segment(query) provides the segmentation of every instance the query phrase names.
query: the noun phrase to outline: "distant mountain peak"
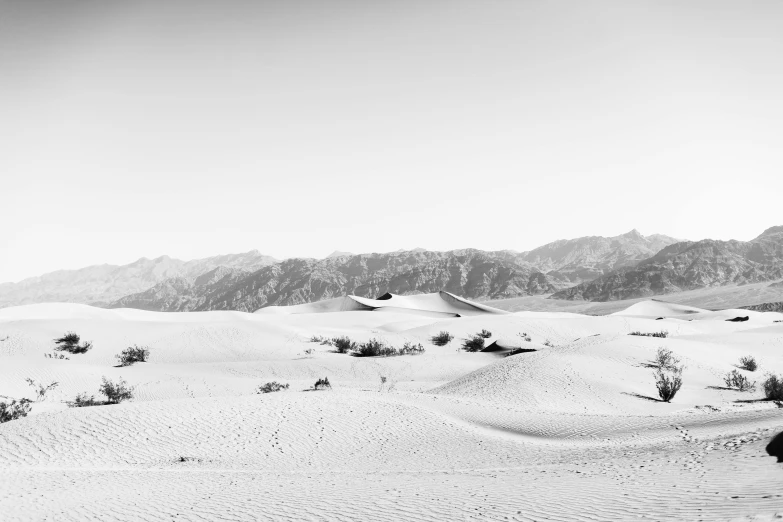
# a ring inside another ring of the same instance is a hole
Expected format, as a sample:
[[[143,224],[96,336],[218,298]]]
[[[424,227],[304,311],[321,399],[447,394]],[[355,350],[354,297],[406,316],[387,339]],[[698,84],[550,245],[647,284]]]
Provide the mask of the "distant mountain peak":
[[[622,235],[621,237],[637,239],[642,239],[645,237],[635,228],[630,231]]]
[[[774,226],[767,229],[761,234],[758,236],[759,238],[778,234],[783,233],[783,225],[779,226]]]
[[[353,256],[354,254],[350,252],[336,250],[330,254],[326,257],[326,259],[330,259],[345,256]]]

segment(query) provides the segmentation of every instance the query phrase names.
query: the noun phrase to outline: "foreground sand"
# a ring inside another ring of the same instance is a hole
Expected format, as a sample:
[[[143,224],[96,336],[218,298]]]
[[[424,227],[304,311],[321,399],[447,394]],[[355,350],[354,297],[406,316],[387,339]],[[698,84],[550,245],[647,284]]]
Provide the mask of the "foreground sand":
[[[783,326],[783,315],[740,312],[751,320],[740,323],[726,322],[738,311],[702,312],[648,302],[611,316],[593,317],[562,313],[483,314],[454,318],[415,309],[291,314],[216,312],[177,314],[98,309],[77,305],[33,305],[0,311],[0,395],[31,396],[23,378],[61,383],[27,418],[0,425],[0,519],[7,520],[770,520],[783,515],[783,466],[764,449],[783,426],[783,410],[756,393],[723,390],[722,377],[742,355],[754,354],[762,366],[752,377],[760,381],[765,371],[783,372]],[[348,335],[361,342],[375,336],[400,346],[404,340],[424,343],[428,351],[423,355],[386,358],[355,358],[306,341],[314,335]],[[657,401],[649,363],[659,345],[670,348],[686,362],[685,385],[671,405]],[[136,399],[122,405],[69,409],[63,403],[83,391],[95,393],[102,376],[123,377],[136,388]],[[539,350],[510,357],[455,351],[459,339],[486,327],[494,339]],[[96,343],[92,352],[63,361],[43,358],[55,336],[71,329]],[[114,355],[130,344],[150,345],[151,362],[117,369]],[[289,391],[255,396],[254,388],[270,379],[291,383]],[[459,338],[446,347],[434,347],[427,339],[442,329]],[[630,330],[654,331],[669,330],[668,339],[628,336]],[[309,391],[315,379],[328,375],[333,391]],[[533,341],[518,341],[524,331]]]

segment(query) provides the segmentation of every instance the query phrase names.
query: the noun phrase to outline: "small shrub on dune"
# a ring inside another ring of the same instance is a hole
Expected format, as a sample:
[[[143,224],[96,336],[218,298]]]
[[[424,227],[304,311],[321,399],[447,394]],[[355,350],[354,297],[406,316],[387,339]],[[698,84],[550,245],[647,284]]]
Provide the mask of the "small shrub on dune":
[[[261,386],[256,389],[256,394],[261,394],[277,392],[288,389],[290,384],[284,384],[273,381],[272,382],[268,382]]]
[[[762,385],[766,398],[770,400],[780,401],[783,400],[783,377],[779,377],[773,374],[770,374]]]
[[[70,358],[62,354],[52,353],[45,353],[44,355],[46,359],[47,358],[61,360],[70,360]]]
[[[104,403],[100,401],[95,400],[94,396],[88,396],[86,392],[77,395],[74,400],[67,403],[68,407],[86,407],[103,405]]]
[[[518,333],[518,335],[521,339],[522,340],[526,342],[531,342],[532,340],[532,338],[525,332],[521,332],[523,333]]]
[[[554,345],[551,341],[547,339],[543,344],[544,346],[552,348],[554,347]]]
[[[26,381],[36,392],[36,397],[35,401],[37,402],[45,400],[45,397],[48,392],[56,388],[60,384],[57,382],[51,382],[50,384],[46,385],[42,383],[39,383],[30,378],[27,378]]]
[[[398,352],[399,355],[417,355],[425,352],[425,349],[421,343],[405,342],[402,348],[399,349]]]
[[[345,336],[336,337],[331,340],[332,343],[336,349],[337,352],[344,354],[353,351],[357,348],[357,344],[350,339],[349,337]]]
[[[477,335],[483,337],[481,338],[487,339],[491,337],[492,335],[493,334],[489,331],[485,329],[482,329]]]
[[[477,352],[485,348],[485,338],[478,334],[463,340],[462,349],[469,352]]]
[[[682,386],[682,367],[678,367],[671,369],[659,368],[653,373],[659,397],[666,402],[670,402],[675,396]]]
[[[756,383],[751,381],[737,370],[733,370],[724,377],[724,380],[726,387],[736,389],[743,392],[755,390]]]
[[[27,416],[31,409],[32,400],[22,398],[24,399],[17,400],[13,399],[8,402],[0,401],[0,423],[3,423],[22,418]]]
[[[331,389],[331,385],[327,376],[326,378],[319,378],[316,382],[313,389],[318,390]]]
[[[642,336],[658,338],[668,338],[668,331],[663,330],[659,332],[648,332],[634,331],[629,333],[628,335],[638,336]]]
[[[88,342],[81,345],[79,344],[81,339],[79,335],[73,332],[68,332],[62,337],[54,340],[56,345],[55,350],[60,351],[65,351],[72,354],[84,354],[92,348],[92,343]]]
[[[746,356],[740,358],[740,368],[744,369],[748,371],[755,371],[759,368],[757,362],[753,356]]]
[[[115,356],[118,360],[121,366],[129,366],[137,362],[146,362],[149,357],[150,353],[149,349],[146,347],[142,347],[134,345],[133,347],[129,347],[122,351],[121,354]]]
[[[322,345],[327,345],[331,346],[333,344],[333,340],[330,339],[326,337],[315,335],[310,338],[310,342],[318,343]]]
[[[99,389],[100,392],[107,397],[107,403],[112,404],[118,404],[126,400],[129,400],[133,398],[133,393],[132,388],[127,385],[127,382],[120,378],[116,384],[105,377],[102,377],[102,384]]]
[[[389,353],[389,347],[382,341],[373,338],[365,343],[359,344],[355,352],[356,356],[367,357],[381,356]]]
[[[447,331],[442,331],[435,335],[431,339],[432,343],[437,346],[445,346],[451,342],[455,337]]]
[[[654,364],[660,369],[674,371],[680,366],[680,359],[675,356],[671,350],[661,347],[659,347],[656,353]]]

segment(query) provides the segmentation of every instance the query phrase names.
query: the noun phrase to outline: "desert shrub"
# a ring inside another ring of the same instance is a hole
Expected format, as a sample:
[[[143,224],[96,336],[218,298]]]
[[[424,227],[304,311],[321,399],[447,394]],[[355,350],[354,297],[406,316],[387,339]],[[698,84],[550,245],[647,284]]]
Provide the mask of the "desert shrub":
[[[88,342],[80,345],[80,336],[73,332],[68,332],[62,337],[54,340],[56,345],[55,350],[60,351],[65,351],[72,354],[84,354],[92,348],[92,343]]]
[[[355,352],[357,356],[367,357],[388,355],[391,348],[382,341],[373,338],[365,343],[359,344]]]
[[[74,400],[67,403],[68,407],[86,407],[102,405],[103,402],[95,400],[94,396],[88,396],[86,392],[77,395]]]
[[[261,386],[256,389],[256,394],[262,394],[283,391],[281,390],[286,390],[289,388],[289,384],[284,384],[274,381],[268,382]]]
[[[36,402],[45,400],[45,397],[47,393],[57,387],[60,384],[57,382],[52,382],[47,385],[42,384],[44,383],[39,383],[30,378],[27,378],[26,381],[36,392]]]
[[[754,391],[756,383],[751,381],[737,370],[733,370],[725,375],[724,380],[726,387],[736,389],[740,391]]]
[[[547,339],[543,344],[548,347],[553,348],[554,346],[554,345],[551,341]]]
[[[656,353],[654,364],[660,369],[674,371],[680,366],[680,359],[675,356],[671,350],[661,347],[659,347]]]
[[[13,399],[9,402],[0,401],[0,424],[21,418],[26,417],[29,413],[31,409],[31,403],[33,402],[25,398],[18,400]]]
[[[769,374],[762,385],[766,398],[772,400],[783,400],[783,377],[779,377],[773,374]]]
[[[450,343],[455,337],[447,331],[442,331],[435,335],[431,339],[432,343],[437,346],[444,346]]]
[[[356,349],[357,347],[356,343],[352,341],[349,337],[345,336],[336,337],[331,340],[332,343],[335,347],[338,353],[348,353]]]
[[[118,360],[121,366],[129,366],[137,362],[146,362],[150,354],[148,347],[134,345],[125,349],[119,354],[115,356]]]
[[[668,331],[663,330],[659,332],[648,332],[634,331],[629,333],[628,335],[641,336],[660,338],[668,338]]]
[[[491,337],[492,335],[493,334],[489,331],[485,329],[482,329],[477,335],[481,336],[482,338],[487,339]]]
[[[485,346],[485,338],[478,334],[463,340],[462,349],[469,352],[476,352],[482,350]]]
[[[744,369],[748,371],[756,371],[758,367],[757,362],[753,356],[745,356],[740,358],[740,368]]]
[[[310,338],[310,342],[318,343],[322,345],[327,345],[331,346],[333,344],[333,340],[326,337],[315,335],[314,335]]]
[[[523,341],[527,342],[531,342],[532,340],[532,338],[525,332],[521,332],[523,333],[518,333],[518,335]]]
[[[405,342],[402,348],[399,349],[398,352],[399,355],[417,355],[425,352],[425,349],[421,343],[417,343],[415,344],[411,342]]]
[[[70,358],[62,354],[54,353],[46,353],[44,354],[45,358],[55,359],[62,360],[70,360]]]
[[[331,389],[331,385],[327,376],[324,378],[319,378],[316,382],[314,386],[315,391],[316,390]]]
[[[121,377],[117,383],[115,383],[109,380],[104,376],[102,379],[102,384],[99,389],[100,393],[106,396],[108,404],[118,404],[126,400],[129,400],[133,398],[133,391]]]
[[[314,348],[305,348],[303,351],[303,353],[306,358],[310,358],[314,355],[315,351]]]
[[[681,388],[682,384],[682,367],[676,367],[669,369],[660,367],[653,373],[659,397],[666,402],[670,402]]]

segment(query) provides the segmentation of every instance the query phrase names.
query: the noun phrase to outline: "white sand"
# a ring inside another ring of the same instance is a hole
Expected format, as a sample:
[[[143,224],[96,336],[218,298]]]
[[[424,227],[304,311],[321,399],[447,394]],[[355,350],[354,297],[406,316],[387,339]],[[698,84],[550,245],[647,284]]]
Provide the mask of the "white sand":
[[[645,301],[612,316],[595,317],[556,312],[502,314],[435,295],[356,301],[375,311],[352,310],[339,301],[252,314],[234,312],[160,313],[57,304],[0,309],[0,395],[33,397],[23,378],[61,383],[27,418],[0,425],[0,520],[734,520],[770,520],[783,513],[783,466],[764,451],[771,437],[783,429],[783,409],[762,400],[762,393],[724,390],[722,377],[743,355],[754,354],[762,368],[747,375],[759,381],[767,371],[783,373],[783,322],[783,315],[735,310],[715,312]],[[358,358],[332,352],[330,347],[307,342],[310,335],[347,335],[360,342],[375,337],[399,346],[405,341],[422,342],[428,349],[424,355],[387,358]],[[658,402],[648,363],[660,345],[671,349],[686,362],[685,385],[671,404]],[[527,332],[536,351],[511,357],[455,351],[460,339],[484,328],[493,332],[492,341]],[[96,393],[102,376],[123,378],[136,387],[136,399],[120,405],[70,409],[63,403],[82,391]],[[71,329],[94,343],[94,350],[66,361],[43,358],[54,347],[51,339]],[[150,362],[117,369],[114,356],[130,344],[149,345]],[[253,395],[255,387],[272,379],[292,384],[287,392]],[[458,337],[447,347],[433,347],[428,338],[443,329]],[[333,391],[307,391],[317,378],[329,376]],[[664,339],[626,335],[631,331],[665,331],[671,335]],[[380,391],[380,375],[397,384],[393,391]],[[750,316],[747,322],[726,322],[737,315]]]

